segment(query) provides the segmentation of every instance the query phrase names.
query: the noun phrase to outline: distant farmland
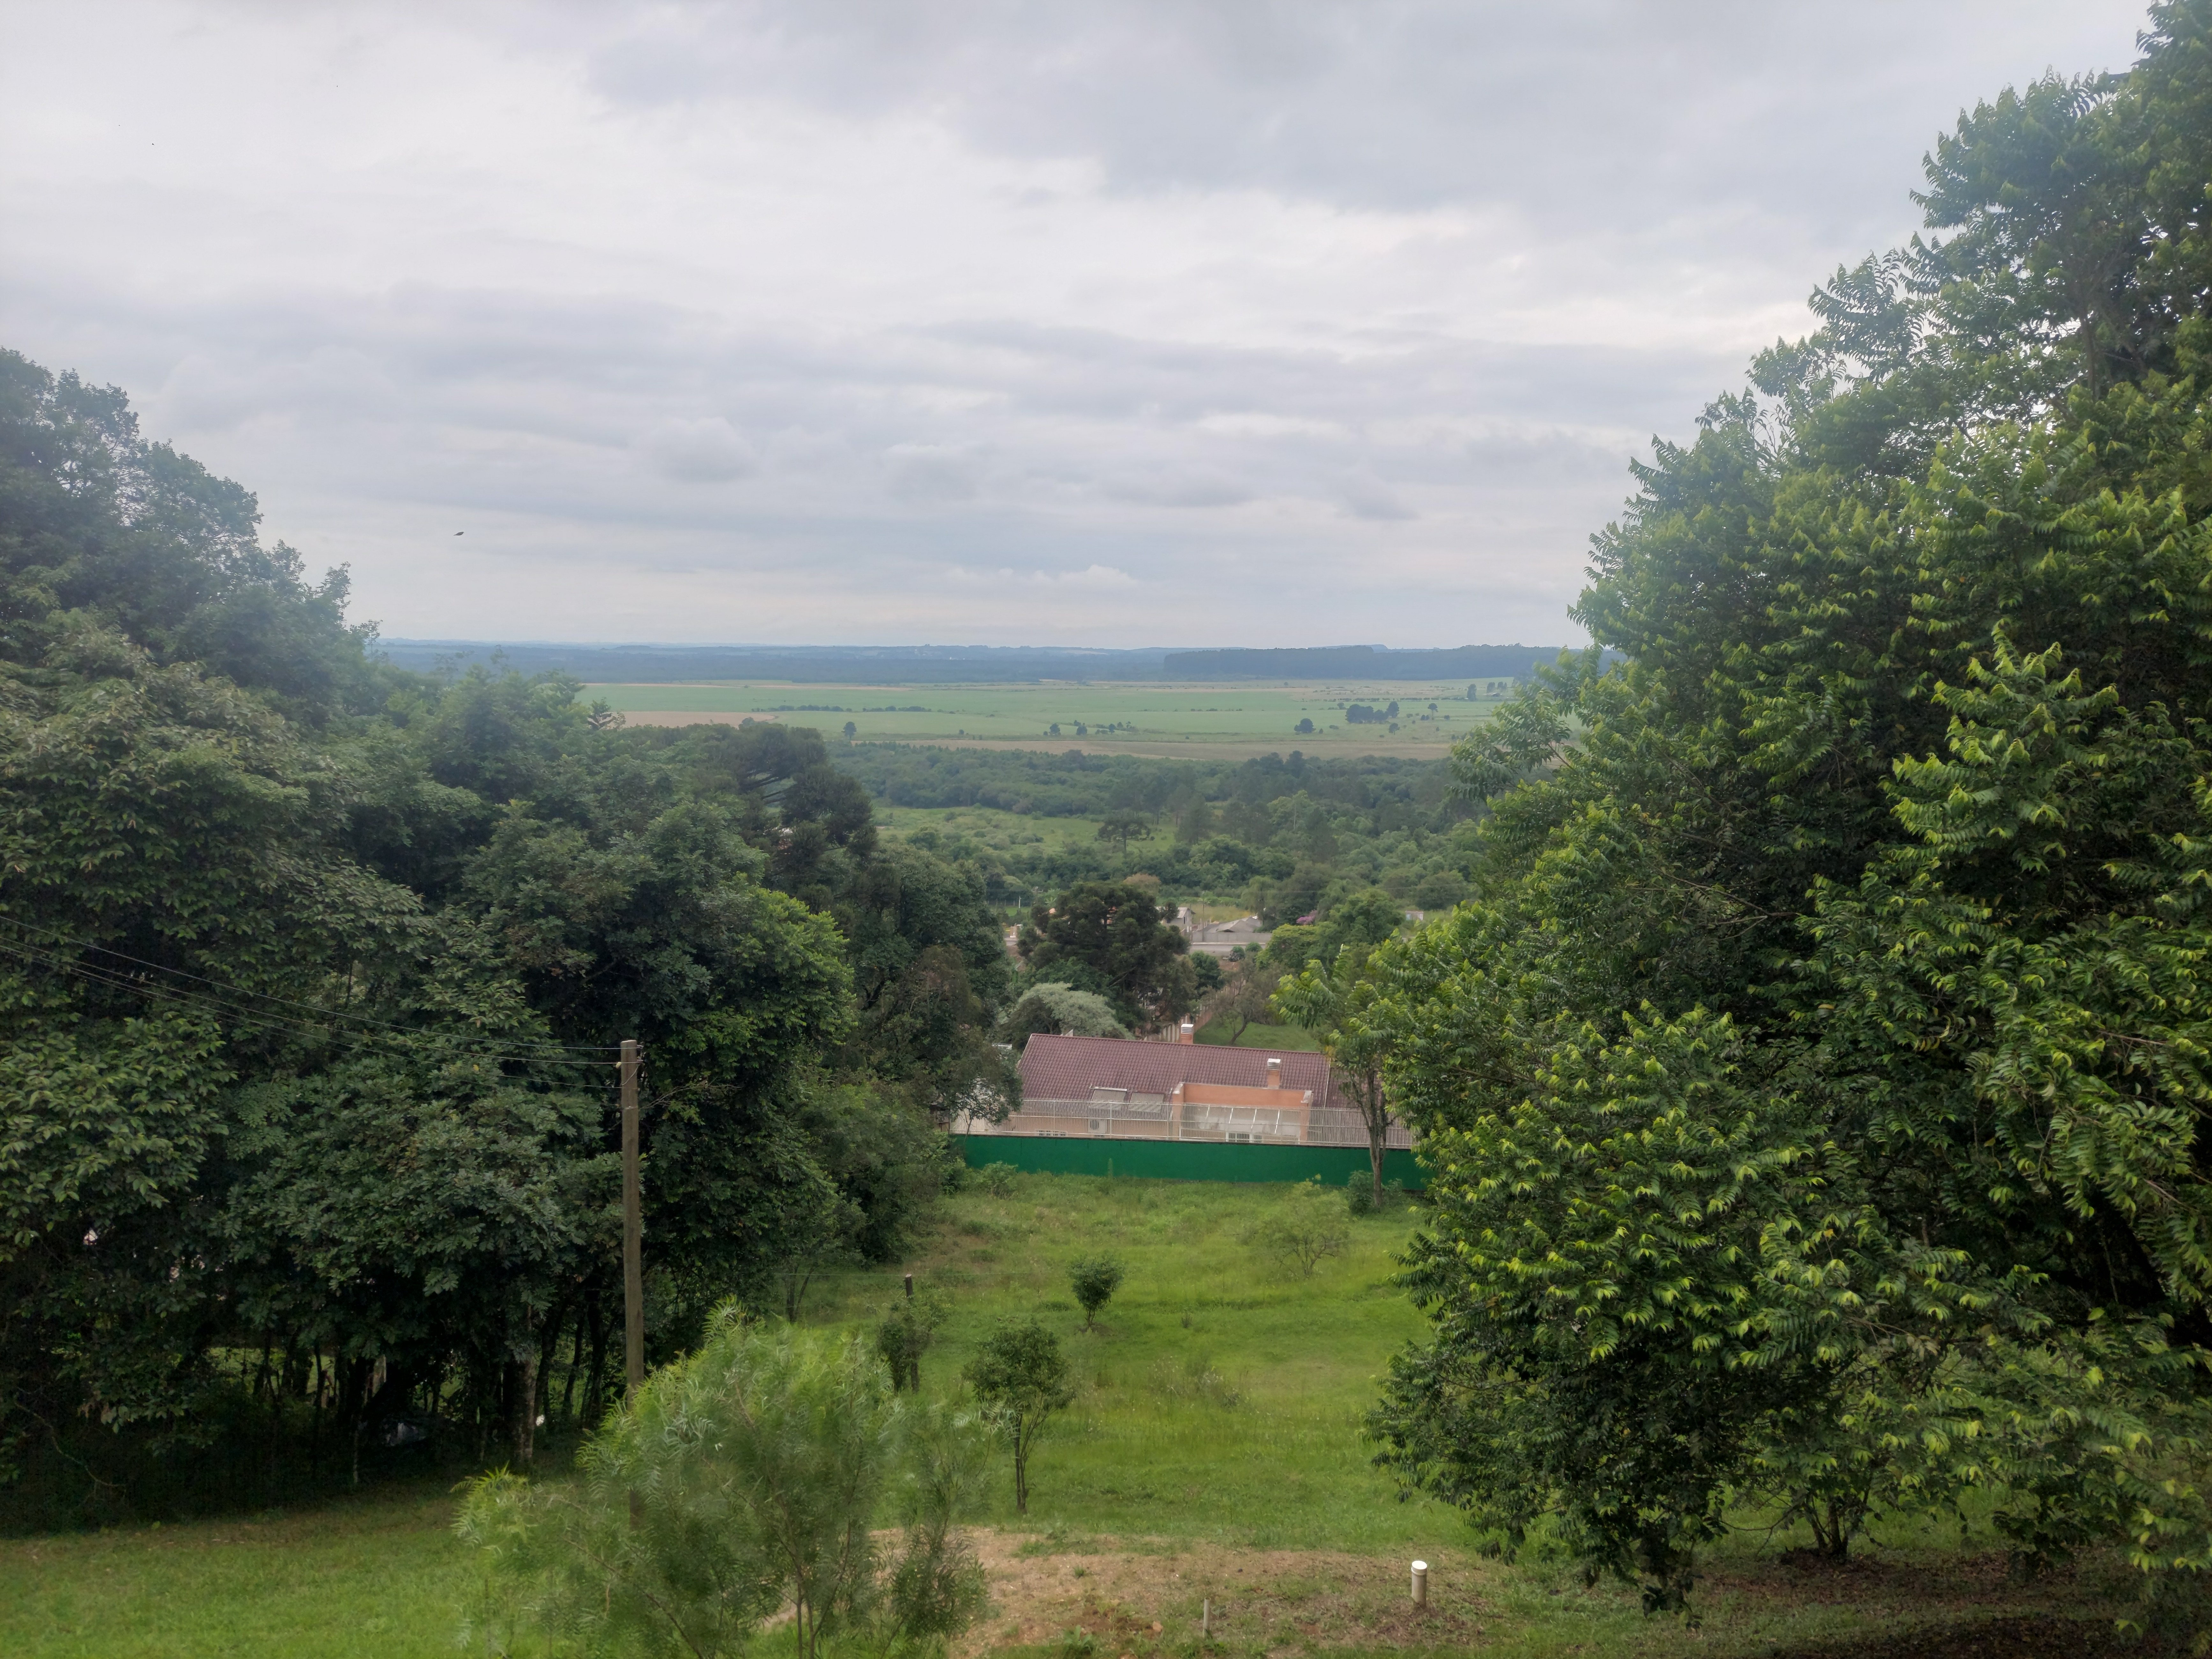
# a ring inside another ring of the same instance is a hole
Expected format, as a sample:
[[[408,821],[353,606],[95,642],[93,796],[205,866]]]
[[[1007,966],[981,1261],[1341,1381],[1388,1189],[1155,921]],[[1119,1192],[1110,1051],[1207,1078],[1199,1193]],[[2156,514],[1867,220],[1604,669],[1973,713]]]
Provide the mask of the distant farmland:
[[[1499,694],[1470,703],[1468,684],[1349,682],[1148,684],[1049,682],[1024,684],[848,686],[769,682],[592,684],[586,697],[604,700],[635,724],[676,725],[707,720],[773,719],[838,733],[849,720],[860,741],[1229,760],[1294,749],[1317,755],[1376,754],[1440,758],[1453,742],[1494,713],[1509,682],[1479,683]],[[1395,732],[1388,723],[1351,724],[1345,716],[1347,704],[1384,709],[1395,701],[1401,709]],[[1296,730],[1302,719],[1313,721],[1311,733]]]

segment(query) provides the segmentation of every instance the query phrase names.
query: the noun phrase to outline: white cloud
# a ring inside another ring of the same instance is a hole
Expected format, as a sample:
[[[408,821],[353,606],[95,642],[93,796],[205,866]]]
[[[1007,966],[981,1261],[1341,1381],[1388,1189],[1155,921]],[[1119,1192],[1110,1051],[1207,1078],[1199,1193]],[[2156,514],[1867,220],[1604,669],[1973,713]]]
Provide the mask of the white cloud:
[[[1832,9],[1765,4],[1470,0],[1021,0],[455,1],[435,9],[213,0],[88,0],[12,9],[0,66],[0,343],[129,389],[157,434],[258,491],[270,533],[355,571],[362,611],[396,635],[1212,643],[1218,606],[1160,604],[1161,593],[1234,593],[1238,630],[1277,642],[1564,641],[1589,534],[1618,511],[1630,453],[1689,422],[1759,345],[1805,326],[1802,295],[1832,265],[1910,233],[1918,156],[1960,106],[2039,71],[2123,66],[2142,14],[2123,0],[1867,0],[1840,28]]]

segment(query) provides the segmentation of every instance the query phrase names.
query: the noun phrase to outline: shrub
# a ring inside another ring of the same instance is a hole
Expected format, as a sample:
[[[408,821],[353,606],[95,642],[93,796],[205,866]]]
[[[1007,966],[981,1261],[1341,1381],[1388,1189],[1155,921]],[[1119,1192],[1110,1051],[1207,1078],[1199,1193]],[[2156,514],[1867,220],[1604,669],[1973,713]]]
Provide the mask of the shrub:
[[[1214,1405],[1224,1408],[1233,1408],[1243,1403],[1241,1393],[1231,1386],[1208,1355],[1201,1351],[1186,1354],[1180,1361],[1166,1355],[1156,1361],[1148,1378],[1152,1391],[1170,1399]]]
[[[1355,1218],[1361,1218],[1374,1214],[1376,1208],[1371,1175],[1355,1170],[1348,1175],[1345,1197],[1347,1213]]]
[[[993,1197],[1004,1197],[1012,1190],[1018,1171],[1015,1165],[1002,1161],[983,1165],[977,1174],[987,1192]]]
[[[953,1523],[981,1480],[989,1446],[981,1422],[942,1409],[903,1411],[884,1370],[860,1345],[749,1326],[726,1307],[698,1352],[655,1373],[579,1450],[574,1491],[540,1486],[502,1469],[471,1484],[455,1529],[478,1551],[483,1571],[471,1638],[491,1650],[526,1623],[581,1651],[687,1651],[703,1659],[741,1651],[782,1605],[793,1607],[798,1650],[809,1659],[838,1631],[872,1626],[887,1637],[945,1634],[946,1620],[972,1617],[976,1603]],[[882,1599],[871,1524],[892,1479],[899,1478],[907,1541]]]
[[[948,1311],[942,1297],[927,1287],[920,1294],[895,1297],[876,1332],[875,1349],[890,1373],[894,1390],[921,1391],[921,1358],[933,1344],[935,1332],[943,1323]]]
[[[1086,1329],[1095,1327],[1096,1318],[1124,1280],[1124,1269],[1118,1261],[1108,1255],[1079,1257],[1071,1266],[1069,1272],[1071,1288],[1085,1315]]]
[[[1253,1228],[1249,1241],[1287,1267],[1294,1267],[1301,1276],[1310,1277],[1322,1260],[1342,1254],[1349,1240],[1345,1215],[1316,1177],[1291,1188],[1279,1205]]]

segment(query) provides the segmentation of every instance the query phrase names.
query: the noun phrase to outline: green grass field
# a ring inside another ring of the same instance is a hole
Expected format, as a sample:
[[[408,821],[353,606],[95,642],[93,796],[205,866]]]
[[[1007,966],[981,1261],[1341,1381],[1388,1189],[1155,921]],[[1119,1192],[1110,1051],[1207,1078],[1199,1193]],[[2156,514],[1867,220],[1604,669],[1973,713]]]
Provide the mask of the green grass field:
[[[962,1650],[1054,1659],[1260,1659],[1308,1652],[1748,1656],[1897,1651],[1899,1632],[2024,1616],[2022,1644],[1910,1648],[1911,1656],[2104,1651],[2111,1607],[2105,1563],[2027,1589],[2008,1585],[1989,1544],[1900,1522],[1848,1571],[1796,1569],[1776,1559],[1790,1535],[1753,1528],[1713,1551],[1700,1596],[1703,1629],[1643,1618],[1632,1590],[1596,1584],[1540,1547],[1513,1565],[1477,1556],[1456,1514],[1429,1500],[1401,1501],[1359,1435],[1379,1371],[1423,1322],[1391,1284],[1391,1258],[1413,1221],[1407,1212],[1352,1222],[1350,1249],[1304,1279],[1257,1254],[1244,1239],[1280,1188],[1026,1175],[995,1197],[978,1180],[951,1197],[906,1267],[950,1299],[953,1316],[924,1364],[925,1388],[946,1389],[995,1317],[1037,1313],[1060,1333],[1083,1387],[1037,1452],[1030,1516],[1013,1516],[1010,1475],[999,1480],[988,1522],[998,1613]],[[303,1655],[408,1659],[456,1652],[457,1601],[470,1565],[448,1532],[453,1499],[440,1487],[414,1485],[295,1514],[0,1542],[0,1651],[18,1659],[259,1659]],[[864,1332],[899,1286],[896,1269],[831,1278],[811,1295],[803,1322],[834,1332]],[[1073,1257],[1104,1249],[1124,1261],[1128,1277],[1094,1332],[1085,1333],[1065,1279]],[[1432,1563],[1437,1606],[1417,1620],[1406,1607],[1405,1561],[1416,1555]],[[1211,1646],[1196,1639],[1201,1601],[1213,1605]],[[1091,1632],[1089,1647],[1053,1633],[1073,1626]]]
[[[1441,758],[1453,741],[1496,711],[1499,699],[1468,702],[1468,684],[1222,683],[1186,684],[1043,682],[1019,685],[827,686],[758,683],[591,685],[584,694],[620,709],[633,723],[685,724],[699,720],[777,719],[836,733],[850,720],[860,741],[1225,759],[1298,750],[1314,755],[1395,755]],[[1358,702],[1382,708],[1395,699],[1402,711],[1395,733],[1383,725],[1346,725],[1341,704]],[[1315,722],[1311,734],[1295,731],[1302,718]]]

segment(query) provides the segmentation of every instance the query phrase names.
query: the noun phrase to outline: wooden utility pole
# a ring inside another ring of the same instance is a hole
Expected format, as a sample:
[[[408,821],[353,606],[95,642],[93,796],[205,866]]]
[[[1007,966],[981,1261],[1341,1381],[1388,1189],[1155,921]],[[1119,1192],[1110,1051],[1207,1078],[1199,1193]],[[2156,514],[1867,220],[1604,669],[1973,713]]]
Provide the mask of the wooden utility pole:
[[[640,1133],[638,1089],[640,1052],[636,1040],[624,1040],[621,1045],[620,1071],[623,1172],[624,1317],[627,1389],[634,1394],[644,1379],[644,1334],[641,1270],[641,1194],[639,1164]]]

